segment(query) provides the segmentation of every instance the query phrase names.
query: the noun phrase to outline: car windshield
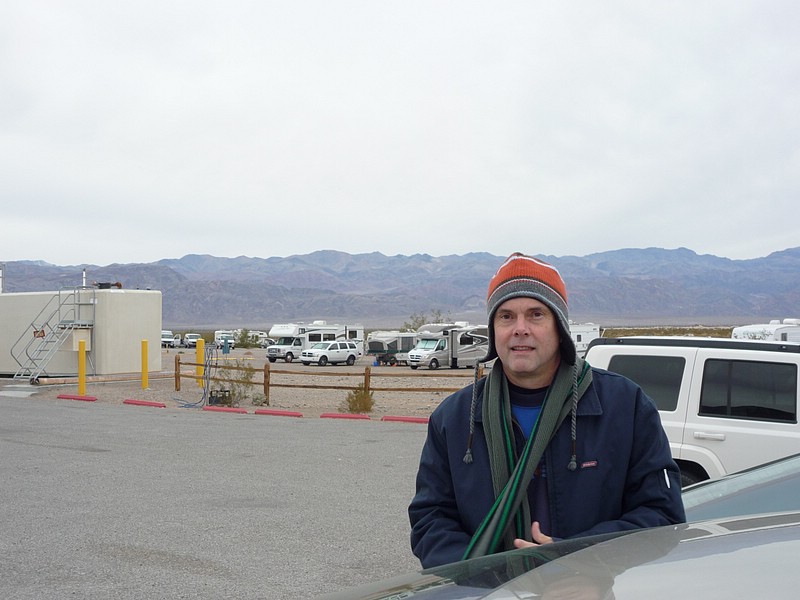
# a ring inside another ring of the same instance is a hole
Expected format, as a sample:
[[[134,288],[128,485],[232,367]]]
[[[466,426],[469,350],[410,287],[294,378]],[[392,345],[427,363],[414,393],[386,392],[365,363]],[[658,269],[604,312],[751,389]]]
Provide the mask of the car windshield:
[[[353,588],[345,592],[324,596],[329,600],[351,600],[355,599],[386,600],[404,598],[469,600],[482,598],[490,591],[520,575],[549,562],[601,542],[618,537],[628,532],[614,533],[566,540],[537,547],[505,552],[427,569],[419,572]]]
[[[438,340],[434,339],[422,339],[417,344],[416,349],[422,350],[426,350],[433,349],[436,347]]]
[[[318,342],[320,343],[316,343],[310,348],[312,349],[325,350],[329,349],[330,343],[324,342]]]

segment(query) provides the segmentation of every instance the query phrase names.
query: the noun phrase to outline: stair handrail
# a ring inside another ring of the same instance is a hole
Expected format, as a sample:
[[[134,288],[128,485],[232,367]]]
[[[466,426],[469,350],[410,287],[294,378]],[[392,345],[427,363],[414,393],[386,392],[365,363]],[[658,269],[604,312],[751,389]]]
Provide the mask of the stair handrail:
[[[96,304],[96,287],[81,285],[67,288],[63,287],[58,290],[31,322],[30,326],[33,330],[33,336],[21,349],[17,348],[27,335],[28,329],[24,331],[10,349],[12,357],[19,366],[18,374],[27,368],[33,373],[35,367],[39,367],[33,354],[46,341],[56,338],[57,344],[45,356],[39,372],[43,372],[52,355],[61,345],[66,337],[65,332],[78,327],[93,326],[94,316],[94,311]],[[86,321],[81,321],[81,306],[91,305],[91,318]],[[85,291],[91,291],[90,302],[86,303],[81,302],[81,294]],[[57,329],[61,329],[62,333],[57,335]],[[62,310],[71,302],[72,306]],[[72,315],[71,321],[65,318]],[[46,319],[41,317],[47,313]],[[53,322],[57,316],[55,326]],[[51,308],[56,302],[55,308]],[[20,360],[24,357],[25,361]]]

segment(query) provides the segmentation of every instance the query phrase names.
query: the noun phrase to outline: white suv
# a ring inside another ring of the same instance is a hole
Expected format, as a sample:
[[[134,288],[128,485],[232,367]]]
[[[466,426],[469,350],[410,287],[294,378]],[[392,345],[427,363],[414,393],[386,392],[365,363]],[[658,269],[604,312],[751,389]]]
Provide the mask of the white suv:
[[[705,479],[714,478],[796,453],[800,447],[800,425],[798,421],[798,391],[800,387],[800,343],[752,341],[720,338],[668,337],[597,338],[589,346],[586,359],[592,366],[619,373],[638,383],[658,407],[663,427],[668,436],[673,457],[681,468],[683,486]]]
[[[358,357],[358,348],[354,342],[340,341],[336,342],[320,342],[315,344],[310,348],[302,352],[300,358],[302,364],[307,365],[313,362],[321,366],[328,364],[336,364],[344,362],[349,366],[353,365]]]
[[[187,347],[196,347],[197,343],[197,340],[201,339],[202,335],[195,333],[187,333],[184,337],[183,344]]]

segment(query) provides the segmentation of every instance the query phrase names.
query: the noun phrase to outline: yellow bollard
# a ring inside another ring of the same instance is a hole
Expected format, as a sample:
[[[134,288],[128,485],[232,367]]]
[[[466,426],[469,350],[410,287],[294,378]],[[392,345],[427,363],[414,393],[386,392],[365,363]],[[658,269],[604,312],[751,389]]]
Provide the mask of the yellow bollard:
[[[78,344],[79,348],[78,361],[78,396],[86,396],[86,340],[79,340]]]
[[[148,389],[149,382],[148,381],[148,342],[146,339],[141,341],[142,372],[141,381],[141,388],[144,390]]]
[[[197,377],[196,381],[199,387],[204,387],[203,376],[204,378],[204,347],[205,341],[201,338],[196,341],[196,362],[198,366],[196,368],[196,373]]]

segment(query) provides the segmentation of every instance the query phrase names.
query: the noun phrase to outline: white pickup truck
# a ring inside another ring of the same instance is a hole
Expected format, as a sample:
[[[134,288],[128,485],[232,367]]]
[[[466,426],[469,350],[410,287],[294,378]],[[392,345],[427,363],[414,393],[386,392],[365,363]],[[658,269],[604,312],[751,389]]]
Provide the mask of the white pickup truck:
[[[598,338],[589,345],[586,358],[590,365],[621,374],[636,382],[657,405],[674,458],[680,467],[683,486],[737,471],[800,452],[800,426],[798,422],[798,390],[800,386],[800,343],[753,341],[719,338],[672,337],[651,337]]]
[[[180,334],[175,334],[170,330],[161,330],[161,347],[169,348],[173,348],[181,346],[181,338]]]

